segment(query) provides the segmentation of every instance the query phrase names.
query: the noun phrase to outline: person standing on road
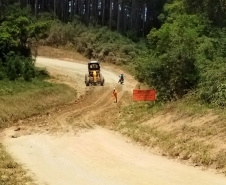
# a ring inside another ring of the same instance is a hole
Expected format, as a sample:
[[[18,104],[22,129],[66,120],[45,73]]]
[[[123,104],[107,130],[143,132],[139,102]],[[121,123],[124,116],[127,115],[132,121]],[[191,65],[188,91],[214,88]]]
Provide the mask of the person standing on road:
[[[119,80],[118,83],[121,83],[119,82],[124,83],[124,74],[120,74],[119,76]]]
[[[115,99],[114,103],[117,103],[117,91],[114,87],[113,94]]]

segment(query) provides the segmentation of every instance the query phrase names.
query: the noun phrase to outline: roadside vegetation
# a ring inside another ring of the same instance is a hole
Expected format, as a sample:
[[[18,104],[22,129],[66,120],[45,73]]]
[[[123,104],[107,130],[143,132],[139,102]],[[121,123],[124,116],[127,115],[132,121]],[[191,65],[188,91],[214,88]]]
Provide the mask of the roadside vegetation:
[[[35,56],[32,56],[31,51],[32,45],[34,44],[40,39],[47,36],[46,34],[50,21],[42,18],[36,19],[28,7],[22,7],[20,3],[14,3],[10,0],[6,0],[1,3],[0,9],[1,13],[0,20],[0,92],[0,128],[3,128],[16,120],[31,116],[42,112],[52,107],[63,104],[75,99],[76,95],[75,91],[65,85],[53,84],[46,81],[50,77],[48,73],[45,69],[40,69],[35,66]]]
[[[211,2],[205,0],[198,3],[191,0],[174,0],[170,1],[162,1],[156,9],[158,16],[154,15],[156,23],[149,32],[146,37],[139,37],[139,34],[129,34],[129,32],[117,32],[105,25],[101,26],[91,21],[93,17],[89,15],[78,16],[76,11],[74,15],[69,16],[59,13],[63,11],[63,7],[53,15],[51,11],[45,12],[45,6],[40,7],[40,13],[31,6],[31,10],[35,12],[36,18],[32,17],[32,12],[25,8],[20,11],[15,5],[8,9],[4,5],[2,12],[6,13],[9,12],[11,16],[1,16],[1,28],[3,33],[0,40],[4,44],[1,50],[2,70],[0,77],[5,75],[7,78],[14,79],[22,75],[26,81],[34,76],[33,63],[30,54],[29,43],[47,45],[55,47],[62,47],[82,53],[85,57],[115,64],[122,65],[126,65],[139,81],[143,82],[158,91],[158,100],[166,102],[174,100],[178,100],[191,93],[196,100],[203,104],[208,104],[223,108],[225,107],[226,99],[225,74],[226,64],[225,59],[226,55],[225,50],[225,21],[226,14],[224,4],[220,1],[216,1],[217,8],[212,7]],[[128,1],[122,6],[133,6]],[[29,7],[24,1],[21,7]],[[17,63],[18,60],[22,61],[18,67]],[[87,13],[88,9],[84,8],[84,13]],[[24,60],[23,56],[28,56],[28,59]],[[18,30],[15,37],[14,30]],[[98,10],[100,15],[104,13]],[[82,0],[82,5],[86,6]],[[97,21],[101,21],[100,16]],[[9,28],[13,25],[13,30]],[[106,20],[101,19],[107,24]],[[23,29],[19,28],[23,25]]]
[[[139,103],[134,103],[124,108],[119,118],[110,127],[131,138],[135,141],[161,155],[187,162],[195,166],[201,166],[216,169],[225,174],[226,174],[226,140],[225,136],[226,132],[225,126],[226,118],[225,112],[220,109],[213,111],[210,109],[195,102],[191,105],[183,99],[173,103],[165,104],[158,104],[141,102]]]
[[[0,80],[0,131],[11,126],[13,126],[20,120],[31,117],[35,115],[41,115],[47,113],[50,109],[64,105],[76,99],[76,94],[75,90],[63,84],[55,84],[43,81],[42,79],[32,79],[32,82],[28,82],[21,79],[17,79],[16,81],[4,80]],[[34,184],[32,179],[28,177],[26,171],[10,157],[5,150],[5,149],[0,142],[0,185],[14,185]]]
[[[13,161],[13,159],[5,152],[5,148],[0,143],[0,184],[3,185],[25,185],[23,184],[35,185],[35,183],[32,183],[32,182],[31,178],[27,176],[25,171],[21,167],[20,165]]]
[[[153,27],[146,37],[140,38],[135,35],[124,32],[124,36],[106,26],[84,22],[85,14],[81,14],[83,18],[75,16],[68,22],[58,19],[49,12],[41,12],[33,16],[31,10],[25,8],[21,10],[19,5],[6,4],[0,8],[1,13],[0,18],[0,98],[1,125],[2,129],[13,121],[37,114],[59,104],[70,101],[74,96],[74,91],[65,86],[53,84],[43,81],[35,67],[35,62],[31,56],[31,45],[35,51],[37,45],[47,45],[52,47],[63,48],[83,54],[85,57],[115,64],[121,66],[127,66],[131,73],[135,75],[138,80],[157,90],[158,98],[156,104],[142,103],[134,103],[123,110],[123,114],[113,127],[122,133],[147,146],[157,148],[164,155],[189,161],[193,164],[215,168],[226,172],[226,141],[225,137],[226,131],[225,119],[226,89],[226,12],[225,2],[218,0],[212,2],[208,0],[199,1],[189,0],[174,0],[170,1],[160,1],[165,5],[157,8],[159,13],[152,22],[157,22],[156,28]],[[149,121],[159,117],[164,121],[153,122]],[[163,119],[168,112],[172,113],[168,120]],[[62,5],[62,11],[58,10],[58,14],[65,15]],[[5,156],[4,152],[0,152],[0,157]],[[65,96],[65,89],[67,89],[67,96]],[[194,123],[193,119],[198,121]]]
[[[105,27],[84,23],[78,18],[68,23],[64,23],[57,21],[52,22],[50,30],[47,38],[40,41],[41,44],[57,47],[61,47],[79,52],[88,58],[116,64],[120,66],[124,65],[135,75],[138,80],[157,90],[158,97],[156,105],[141,103],[135,103],[126,108],[120,118],[115,125],[115,129],[132,138],[136,141],[152,147],[157,147],[161,152],[164,155],[189,161],[193,164],[219,169],[224,172],[226,167],[225,150],[226,146],[222,143],[219,145],[217,141],[225,142],[225,121],[226,117],[224,112],[226,103],[226,78],[225,31],[226,25],[224,20],[226,13],[224,8],[214,11],[211,2],[207,1],[203,1],[198,3],[190,0],[174,0],[165,2],[162,13],[158,17],[158,21],[161,23],[159,27],[152,28],[146,39],[142,38],[139,39],[129,38]],[[148,125],[142,123],[151,119],[157,114],[167,115],[170,111],[173,116],[166,122],[159,125],[152,123]],[[197,122],[192,122],[192,118],[198,120]],[[183,124],[177,125],[179,119]],[[172,128],[168,130],[170,121]],[[220,5],[220,0],[215,3]],[[199,126],[199,122],[204,123]]]
[[[88,26],[76,20],[68,24],[62,23],[53,23],[49,36],[42,44],[57,46],[62,45],[66,48],[73,49],[83,54],[89,58],[94,58],[104,62],[108,62],[120,65],[127,64],[138,80],[157,90],[158,99],[156,104],[139,103],[135,103],[125,108],[121,116],[115,123],[114,128],[120,132],[149,147],[156,148],[163,155],[188,161],[192,164],[214,168],[226,173],[226,153],[225,124],[226,118],[225,114],[226,96],[226,76],[225,29],[226,27],[224,19],[226,15],[224,7],[220,1],[214,2],[222,8],[216,8],[208,1],[196,2],[188,0],[175,0],[164,4],[162,13],[157,17],[161,23],[160,27],[153,28],[147,36],[147,40],[141,39],[137,41],[126,38],[118,33],[110,31],[107,27],[97,27],[92,25]],[[57,41],[56,33],[62,33],[60,37],[64,39]],[[154,120],[159,118],[159,124],[147,120]],[[71,38],[66,38],[69,35],[71,30]],[[168,121],[163,119],[168,116]]]
[[[47,36],[46,33],[48,26],[51,21],[40,18],[39,20],[35,18],[28,7],[22,7],[20,3],[13,3],[7,0],[2,2],[0,9],[1,13],[0,20],[0,91],[0,128],[3,128],[13,121],[34,115],[42,112],[52,107],[63,104],[75,99],[76,95],[76,92],[65,85],[53,84],[46,81],[49,77],[48,72],[44,69],[37,68],[35,65],[35,59],[31,54],[31,46],[36,43],[37,40]]]
[[[35,60],[31,55],[31,45],[39,38],[43,35],[42,28],[46,28],[46,22],[37,22],[27,8],[21,9],[20,5],[7,1],[1,1],[0,4],[0,130],[14,125],[18,120],[30,117],[39,114],[46,113],[48,110],[57,106],[63,105],[76,99],[76,91],[68,86],[61,84],[54,84],[46,81],[51,77],[45,69],[35,68]],[[20,185],[29,184],[33,184],[31,178],[27,177],[26,172],[15,162],[11,158],[6,152],[4,147],[0,144],[0,184],[3,185],[22,184]],[[4,6],[1,5],[5,2]]]
[[[170,3],[165,4],[162,14],[159,15],[159,19],[163,22],[159,29],[153,28],[147,36],[151,48],[150,55],[140,58],[140,63],[137,68],[137,76],[139,80],[147,83],[157,89],[159,98],[166,101],[171,100],[177,100],[183,98],[187,93],[192,93],[194,98],[204,104],[211,104],[224,109],[226,102],[226,93],[225,89],[226,81],[225,75],[226,71],[226,63],[225,42],[226,44],[225,30],[226,26],[224,21],[218,21],[226,16],[226,13],[223,5],[219,5],[216,11],[212,10],[217,6],[212,6],[210,1],[205,1],[196,2],[188,0],[175,0]],[[216,1],[217,5],[221,1]]]
[[[15,82],[9,81],[0,81],[0,128],[8,127],[13,125],[13,122],[29,117],[34,116],[32,115],[42,114],[46,113],[49,109],[62,105],[69,103],[76,99],[76,91],[73,89],[63,84],[55,84],[43,81],[39,79],[35,79],[31,82],[27,82],[22,80],[13,81]]]
[[[134,67],[134,60],[137,56],[144,55],[144,53],[148,51],[145,41],[141,39],[141,41],[137,43],[117,32],[110,31],[107,27],[98,27],[91,25],[87,26],[78,19],[76,19],[68,24],[57,21],[52,22],[48,37],[44,40],[40,40],[40,44],[46,45],[54,47],[62,47],[66,49],[76,51],[80,53],[89,59],[95,59],[100,61],[118,65],[123,66],[130,66],[129,70],[133,71]]]
[[[226,117],[225,113],[226,97],[226,93],[225,89],[226,81],[225,29],[226,27],[224,19],[226,14],[222,4],[217,8],[207,1],[197,2],[186,0],[175,0],[170,3],[165,4],[162,14],[158,15],[162,23],[161,28],[153,28],[147,36],[150,48],[150,53],[145,56],[137,58],[139,62],[136,69],[136,75],[139,80],[148,84],[157,90],[158,96],[158,101],[165,102],[163,108],[156,112],[159,104],[150,106],[145,103],[134,103],[125,109],[121,119],[115,125],[117,130],[143,144],[157,149],[163,155],[179,159],[188,161],[192,164],[215,168],[226,174],[226,141],[225,136],[226,132]],[[216,4],[221,2],[215,1]]]
[[[65,23],[58,20],[52,21],[48,32],[48,36],[40,40],[39,44],[63,48],[79,52],[89,59],[96,59],[100,61],[125,66],[135,75],[138,80],[150,86],[158,91],[158,100],[166,102],[170,100],[178,100],[182,98],[187,94],[191,93],[194,98],[202,104],[215,105],[213,106],[224,108],[226,103],[226,80],[225,75],[226,64],[225,59],[226,55],[225,50],[225,28],[226,26],[224,21],[220,22],[215,17],[224,17],[226,13],[224,9],[214,12],[209,9],[211,2],[201,3],[197,3],[197,8],[192,8],[194,4],[193,1],[183,0],[174,0],[169,3],[165,3],[162,12],[158,17],[158,22],[162,23],[158,28],[153,28],[147,36],[147,38],[127,37],[115,31],[111,31],[108,27],[102,27],[95,24],[85,24],[79,17],[75,17],[72,21]]]

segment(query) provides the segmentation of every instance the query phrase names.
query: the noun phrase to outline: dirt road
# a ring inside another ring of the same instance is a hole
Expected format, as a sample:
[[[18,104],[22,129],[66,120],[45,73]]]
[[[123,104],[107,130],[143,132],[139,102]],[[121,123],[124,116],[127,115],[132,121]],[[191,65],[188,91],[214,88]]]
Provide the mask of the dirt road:
[[[39,57],[37,61],[37,65],[47,67],[57,78],[73,87],[79,90],[80,99],[77,103],[65,108],[64,110],[53,112],[49,118],[42,117],[34,121],[39,125],[44,122],[49,122],[44,126],[38,127],[36,132],[29,132],[29,135],[24,133],[17,138],[9,137],[14,133],[13,129],[6,130],[4,144],[13,157],[27,169],[29,170],[32,177],[41,185],[45,184],[52,185],[157,185],[226,185],[226,178],[222,175],[216,174],[212,171],[203,171],[198,168],[187,166],[171,160],[151,154],[124,137],[112,131],[100,127],[95,123],[103,121],[108,122],[116,115],[107,114],[105,117],[105,112],[112,110],[117,111],[117,107],[124,101],[124,97],[130,100],[131,91],[136,84],[134,80],[126,81],[125,85],[121,86],[117,84],[118,74],[113,73],[113,70],[102,70],[106,83],[104,87],[97,86],[93,87],[85,87],[84,79],[84,75],[87,70],[87,65],[80,63],[67,62],[59,60],[48,59]],[[114,86],[119,89],[119,104],[114,104],[111,93]],[[52,129],[56,130],[51,134],[43,130]]]

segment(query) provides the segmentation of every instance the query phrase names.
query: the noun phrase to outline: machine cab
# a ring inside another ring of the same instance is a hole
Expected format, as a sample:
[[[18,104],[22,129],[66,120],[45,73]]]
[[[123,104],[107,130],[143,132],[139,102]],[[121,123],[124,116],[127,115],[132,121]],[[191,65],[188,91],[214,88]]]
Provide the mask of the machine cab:
[[[90,61],[88,64],[88,68],[89,72],[91,70],[99,71],[100,70],[100,66],[99,62],[95,61]]]

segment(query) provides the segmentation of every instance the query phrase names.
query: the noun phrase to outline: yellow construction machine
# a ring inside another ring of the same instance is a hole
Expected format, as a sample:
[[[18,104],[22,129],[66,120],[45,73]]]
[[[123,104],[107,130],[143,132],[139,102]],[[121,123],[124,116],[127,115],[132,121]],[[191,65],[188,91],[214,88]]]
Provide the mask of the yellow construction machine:
[[[100,66],[99,62],[95,61],[90,61],[88,64],[88,74],[85,75],[85,82],[86,86],[93,85],[101,84],[99,85],[103,86],[104,84],[104,80],[105,82],[104,78],[100,72]]]

